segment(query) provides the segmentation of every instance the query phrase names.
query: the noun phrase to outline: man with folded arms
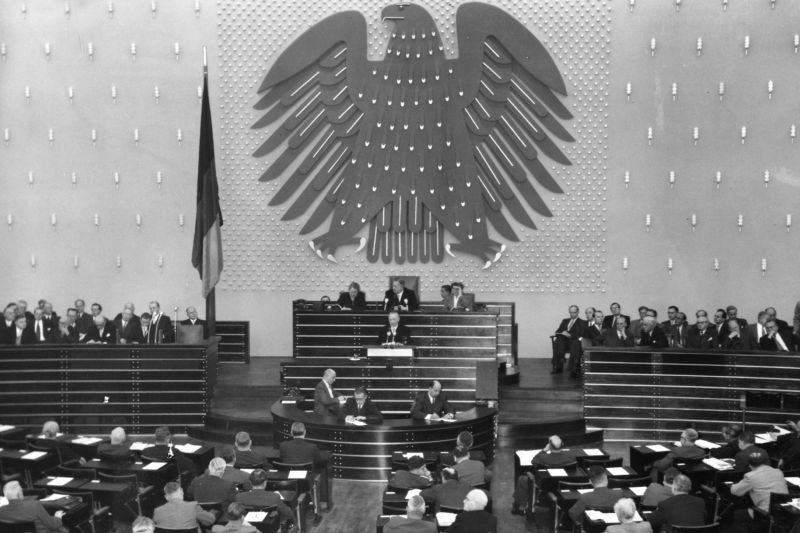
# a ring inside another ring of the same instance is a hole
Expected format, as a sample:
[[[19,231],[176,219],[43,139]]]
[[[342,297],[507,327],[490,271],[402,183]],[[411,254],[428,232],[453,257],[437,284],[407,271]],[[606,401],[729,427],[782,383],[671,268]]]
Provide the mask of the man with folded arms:
[[[432,484],[432,476],[427,467],[423,458],[418,456],[414,456],[408,459],[408,470],[399,470],[389,479],[388,484],[390,488],[407,490],[414,489],[420,489],[428,487]]]

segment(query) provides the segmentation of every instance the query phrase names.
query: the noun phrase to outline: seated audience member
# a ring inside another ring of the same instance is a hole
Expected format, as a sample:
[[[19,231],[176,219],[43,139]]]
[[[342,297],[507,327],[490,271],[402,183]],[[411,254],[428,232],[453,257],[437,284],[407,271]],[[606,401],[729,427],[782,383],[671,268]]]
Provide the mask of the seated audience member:
[[[726,309],[727,318],[732,319],[736,319],[739,323],[741,329],[747,326],[748,324],[747,320],[742,318],[738,318],[738,311],[737,306],[729,305]]]
[[[619,303],[613,302],[610,306],[610,313],[612,314],[606,316],[603,321],[603,327],[606,329],[612,329],[616,327],[616,322],[621,318],[625,318],[626,324],[630,324],[631,320],[629,316],[621,313],[621,307]]]
[[[742,480],[732,485],[730,489],[732,495],[741,497],[748,494],[754,506],[765,513],[769,513],[770,493],[783,494],[788,494],[788,487],[782,471],[769,465],[769,456],[764,453],[751,453],[748,460],[750,471],[744,474]],[[739,509],[734,512],[734,521],[739,531],[748,531],[754,528],[752,511],[748,509]]]
[[[37,343],[34,331],[29,327],[29,323],[27,319],[24,315],[19,315],[14,320],[14,329],[12,330],[13,340],[12,344],[19,346],[22,345],[31,345]]]
[[[400,323],[400,317],[398,311],[389,311],[387,323],[381,330],[378,336],[378,343],[382,345],[391,343],[398,344],[409,344],[411,340],[411,336],[410,329],[405,325]]]
[[[337,303],[342,309],[357,312],[365,311],[367,307],[365,293],[360,289],[360,285],[356,282],[351,282],[346,292],[340,293]]]
[[[263,454],[252,450],[252,441],[248,432],[240,431],[235,436],[234,442],[238,468],[263,468],[266,458]]]
[[[407,507],[405,516],[392,516],[383,528],[384,533],[437,533],[437,526],[435,522],[431,521],[427,521],[423,519],[425,513],[426,505],[424,499],[418,495],[414,495],[408,499]]]
[[[455,411],[447,400],[445,395],[442,391],[442,387],[439,381],[434,380],[429,383],[429,390],[418,393],[410,413],[413,419],[438,420],[443,419],[453,419]]]
[[[461,282],[451,282],[451,291],[452,303],[450,311],[471,311],[474,305],[474,294],[464,292],[464,284]]]
[[[758,313],[756,324],[749,324],[743,328],[740,327],[742,338],[743,349],[750,350],[760,350],[759,340],[767,334],[766,328],[767,314],[765,310]]]
[[[680,445],[676,447],[663,458],[654,462],[653,466],[654,474],[656,470],[664,473],[668,467],[673,466],[674,459],[699,459],[706,456],[706,451],[694,444],[699,436],[696,430],[687,427],[682,433],[680,437]]]
[[[91,315],[93,318],[102,315],[103,307],[100,303],[94,302],[96,303],[92,303],[91,308]]]
[[[464,511],[456,515],[455,520],[448,530],[448,533],[497,533],[497,518],[485,510],[488,503],[488,496],[483,490],[477,489],[473,489],[468,493],[463,502]]]
[[[638,344],[643,347],[663,348],[667,347],[668,342],[665,334],[658,324],[657,319],[653,316],[646,316],[644,320],[641,333]],[[649,314],[654,310],[648,310]]]
[[[692,484],[689,478],[682,474],[677,474],[672,484],[673,496],[660,502],[655,510],[650,516],[649,521],[654,531],[661,531],[661,527],[666,524],[670,526],[698,526],[706,524],[705,502],[700,498],[689,494]]]
[[[587,326],[584,332],[582,342],[582,347],[585,348],[592,346],[602,346],[605,341],[604,332],[607,331],[603,328],[602,324],[604,316],[602,311],[597,310],[592,313],[593,315],[591,322],[587,322]],[[590,307],[587,311],[587,316],[589,311]]]
[[[327,460],[328,452],[320,451],[317,445],[305,439],[306,433],[305,425],[301,422],[294,422],[291,427],[292,439],[280,443],[279,448],[279,456],[280,462],[291,464],[299,464],[312,462],[318,465],[323,463]]]
[[[722,309],[717,309],[714,315],[713,324],[711,324],[709,329],[715,332],[717,337],[716,341],[718,347],[722,342],[723,338],[729,333],[729,329],[727,325],[728,320],[726,311]],[[729,320],[735,320],[734,318]]]
[[[636,319],[629,323],[629,329],[630,333],[635,339],[640,337],[643,324],[643,319],[647,316],[646,314],[648,310],[648,306],[640,306],[638,309],[639,318]]]
[[[143,312],[140,318],[140,327],[142,332],[143,340],[142,344],[150,344],[149,339],[149,333],[151,322],[151,315],[147,312]]]
[[[73,344],[78,342],[78,333],[74,326],[69,325],[69,318],[65,317],[60,317],[58,321],[57,327],[51,331],[50,342],[54,344]]]
[[[249,474],[240,470],[235,467],[237,460],[237,456],[232,446],[224,446],[221,451],[220,456],[225,462],[225,468],[221,479],[233,482],[237,489],[248,491],[252,488]]]
[[[144,339],[142,332],[140,321],[134,320],[131,309],[125,308],[121,313],[120,319],[114,319],[114,326],[117,330],[118,342],[120,344],[135,344],[142,343]]]
[[[172,445],[170,429],[165,426],[156,427],[154,434],[154,445],[145,449],[141,456],[150,460],[161,461],[175,461],[176,465],[180,471],[182,479],[192,479],[196,473],[196,468],[194,462],[188,458],[178,449]]]
[[[257,468],[250,474],[249,479],[252,489],[246,492],[239,492],[236,496],[236,502],[251,508],[262,508],[275,506],[278,512],[282,522],[291,522],[294,518],[291,510],[283,501],[279,493],[266,490],[268,479],[267,472],[261,468]]]
[[[738,438],[741,432],[741,425],[737,424],[725,424],[720,431],[723,438],[723,442],[719,448],[711,449],[710,454],[711,456],[717,458],[734,458],[740,451]]]
[[[725,350],[741,350],[746,349],[744,343],[738,322],[734,319],[729,319],[727,323],[727,330],[720,338],[719,336],[721,348]]]
[[[84,458],[79,455],[76,451],[65,442],[57,439],[62,436],[59,425],[56,421],[45,421],[42,428],[42,432],[36,442],[36,445],[59,450],[60,455],[63,464],[78,462],[82,464],[86,462]]]
[[[452,305],[453,301],[452,296],[452,288],[449,284],[445,284],[440,287],[440,295],[442,299],[442,306],[445,311],[452,311]]]
[[[16,336],[15,333],[16,328],[15,324],[16,312],[16,303],[10,303],[3,309],[3,320],[0,321],[0,343],[7,345],[14,345]]]
[[[123,311],[126,309],[130,310],[131,314],[131,319],[135,322],[140,323],[140,317],[135,314],[135,306],[133,302],[126,302],[123,306]],[[115,322],[119,320],[122,316],[123,312],[119,312],[114,318]]]
[[[424,460],[418,456],[414,456],[408,459],[408,470],[399,470],[388,480],[388,486],[395,489],[420,489],[428,487],[432,484],[432,475],[428,470]]]
[[[466,447],[460,446],[456,446],[452,453],[455,463],[454,469],[458,472],[460,481],[475,486],[484,484],[491,481],[492,474],[490,470],[485,467],[484,463],[470,458],[469,451]]]
[[[574,524],[580,524],[582,520],[582,515],[586,508],[611,509],[618,500],[623,497],[623,492],[619,489],[608,489],[608,481],[605,469],[602,466],[594,465],[589,468],[588,473],[589,479],[593,487],[592,491],[581,494],[577,502],[567,511]]]
[[[777,312],[774,307],[768,307],[764,310],[767,314],[767,320],[775,320],[776,323],[780,331],[785,331],[783,330],[791,329],[787,322],[776,317]]]
[[[368,397],[366,386],[360,385],[354,389],[354,396],[347,399],[341,411],[341,415],[344,416],[346,422],[351,423],[354,421],[360,421],[373,424],[380,424],[383,419],[380,411]]]
[[[43,344],[51,338],[54,328],[51,322],[44,319],[44,317],[42,309],[36,308],[33,313],[34,319],[30,326],[34,333],[35,343],[39,344]]]
[[[480,450],[472,450],[473,444],[474,443],[472,434],[468,431],[461,431],[457,437],[456,442],[456,446],[461,446],[468,450],[469,450],[469,458],[479,461],[485,462],[486,458],[485,454]],[[442,453],[439,458],[440,462],[443,466],[453,466],[456,462],[450,453]]]
[[[79,334],[80,341],[82,340],[88,330],[93,324],[93,319],[91,314],[85,312],[85,301],[81,299],[78,299],[73,303],[76,310],[75,326]]]
[[[669,333],[674,325],[676,325],[676,321],[679,310],[677,306],[672,305],[668,307],[667,314],[667,319],[660,324],[665,333]]]
[[[23,300],[18,300],[16,304],[18,309],[16,310],[17,316],[25,316],[29,324],[33,322],[34,316],[32,312],[27,309],[27,301]]]
[[[413,312],[419,309],[417,297],[414,291],[405,288],[405,281],[401,279],[394,279],[392,282],[392,288],[385,292],[384,305],[384,310],[388,311],[392,310],[399,311]]]
[[[608,347],[630,347],[634,346],[635,340],[632,332],[628,330],[626,321],[623,317],[617,320],[615,328],[605,330],[603,334],[603,346]]]
[[[548,440],[548,444],[532,458],[531,464],[540,468],[557,468],[574,464],[576,460],[574,451],[563,448],[562,439],[557,435],[551,435]],[[532,484],[534,480],[532,472],[518,477],[512,497],[512,514],[526,514],[526,512],[532,512],[530,505]]]
[[[595,315],[597,311],[594,307],[590,306],[584,310],[585,318],[585,320],[587,324],[592,324],[594,321]],[[602,325],[602,320],[601,322],[601,327]]]
[[[789,434],[778,437],[776,454],[779,458],[778,467],[783,470],[791,470],[800,468],[800,421],[796,422],[792,421],[786,421],[792,432]]]
[[[228,521],[225,525],[219,524],[212,526],[211,531],[214,533],[257,533],[258,529],[251,525],[244,523],[244,518],[247,513],[244,506],[242,504],[234,502],[227,506],[225,514]]]
[[[208,325],[206,321],[198,318],[198,312],[194,306],[188,306],[185,311],[187,318],[179,323],[182,325],[197,325],[202,326],[203,330],[203,338],[208,338],[209,334]]]
[[[210,461],[206,473],[195,478],[191,483],[187,492],[189,498],[202,503],[221,502],[223,510],[231,502],[235,500],[236,492],[236,488],[235,483],[222,478],[226,468],[225,462],[221,457],[216,457]]]
[[[46,301],[42,308],[44,320],[45,320],[51,324],[52,328],[56,328],[58,324],[59,316],[54,310],[52,302]]]
[[[9,481],[3,487],[3,495],[9,502],[5,505],[0,506],[0,521],[11,523],[21,523],[34,522],[37,533],[67,533],[68,529],[62,525],[62,518],[65,513],[61,510],[55,512],[54,517],[49,514],[41,502],[36,499],[25,499],[21,485],[18,481]]]
[[[567,353],[571,356],[568,365],[568,369],[573,370],[580,355],[581,345],[579,339],[582,337],[587,325],[585,321],[579,318],[579,309],[577,305],[571,305],[568,309],[569,316],[561,321],[553,336],[553,344],[552,367],[551,374],[562,373]]]
[[[110,442],[98,444],[98,454],[100,458],[115,461],[121,461],[132,460],[133,456],[129,448],[127,441],[127,436],[125,430],[121,427],[117,427],[112,430],[110,434]]]
[[[775,321],[767,319],[766,326],[767,333],[759,340],[759,345],[761,350],[777,352],[795,351],[795,348],[792,336],[784,332],[780,332],[778,327]]]
[[[672,496],[673,492],[672,488],[674,479],[680,473],[675,467],[669,467],[664,473],[662,483],[653,482],[648,485],[642,498],[642,504],[647,506],[654,507],[664,500]]]
[[[94,323],[88,330],[83,340],[84,343],[93,343],[116,344],[117,340],[117,332],[113,323],[107,321],[105,317],[100,313],[93,318]]]
[[[668,332],[671,336],[673,347],[686,347],[688,340],[688,336],[689,326],[687,322],[687,318],[685,313],[678,311],[676,315],[675,319]]]
[[[460,480],[458,472],[451,467],[443,468],[441,473],[442,479],[442,483],[431,486],[422,490],[421,495],[426,501],[432,503],[438,507],[445,506],[451,508],[463,508],[463,501],[466,496],[472,489],[471,485]]]
[[[132,522],[132,533],[154,533],[155,529],[155,524],[152,519],[144,516],[139,516]]]
[[[613,509],[620,524],[610,525],[606,528],[606,533],[653,533],[653,530],[649,522],[643,522],[635,523],[634,519],[636,515],[636,506],[633,500],[629,498],[622,498],[614,504]]]
[[[739,435],[738,440],[739,451],[735,456],[734,471],[745,472],[749,470],[749,456],[754,453],[768,455],[765,450],[755,445],[755,435],[750,431],[744,431]]]
[[[719,348],[716,331],[710,327],[707,316],[699,316],[696,324],[696,328],[690,328],[687,340],[687,348],[695,350],[707,350]]]
[[[204,510],[198,503],[184,501],[184,493],[179,483],[173,481],[167,483],[164,488],[166,503],[154,510],[153,521],[157,527],[165,529],[197,529],[199,525],[210,526],[215,522],[216,518],[212,512]]]

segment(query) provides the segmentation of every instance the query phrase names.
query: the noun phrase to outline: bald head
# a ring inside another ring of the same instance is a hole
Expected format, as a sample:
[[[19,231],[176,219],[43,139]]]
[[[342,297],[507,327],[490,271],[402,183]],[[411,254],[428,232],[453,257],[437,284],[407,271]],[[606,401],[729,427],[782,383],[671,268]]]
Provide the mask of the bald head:
[[[476,511],[484,509],[488,503],[488,498],[485,492],[479,489],[472,489],[466,496],[464,500],[464,511]]]
[[[10,501],[15,500],[19,500],[23,499],[23,491],[21,486],[18,481],[10,481],[4,485],[3,490],[3,496]]]
[[[118,427],[113,429],[110,435],[110,441],[112,445],[118,445],[124,443],[127,437],[125,431],[122,427]]]

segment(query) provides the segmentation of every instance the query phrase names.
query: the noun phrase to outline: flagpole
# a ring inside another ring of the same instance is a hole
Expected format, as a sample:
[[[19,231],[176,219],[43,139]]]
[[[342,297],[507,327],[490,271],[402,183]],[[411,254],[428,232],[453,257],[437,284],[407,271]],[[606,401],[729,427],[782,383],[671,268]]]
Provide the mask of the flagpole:
[[[206,320],[210,337],[216,335],[216,316],[215,293],[215,287],[213,287],[208,294],[205,301],[206,313]],[[204,85],[207,89],[208,64],[207,59],[207,47],[203,45],[203,63]]]

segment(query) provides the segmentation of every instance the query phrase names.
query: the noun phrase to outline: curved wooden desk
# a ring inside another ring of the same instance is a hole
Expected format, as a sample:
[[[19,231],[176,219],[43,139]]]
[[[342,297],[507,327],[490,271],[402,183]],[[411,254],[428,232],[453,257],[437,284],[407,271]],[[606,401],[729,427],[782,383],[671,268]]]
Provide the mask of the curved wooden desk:
[[[473,435],[475,447],[485,452],[488,462],[492,460],[496,434],[497,412],[494,408],[476,407],[460,413],[456,422],[430,422],[422,420],[402,419],[386,420],[380,425],[355,426],[346,424],[335,417],[327,417],[301,410],[295,404],[283,404],[279,401],[272,405],[271,412],[275,425],[275,443],[291,439],[291,424],[298,420],[306,425],[306,439],[318,444],[321,448],[332,452],[331,466],[333,477],[358,480],[387,480],[391,467],[391,454],[396,450],[419,451],[450,451],[454,447],[457,435],[462,431],[470,431]]]

